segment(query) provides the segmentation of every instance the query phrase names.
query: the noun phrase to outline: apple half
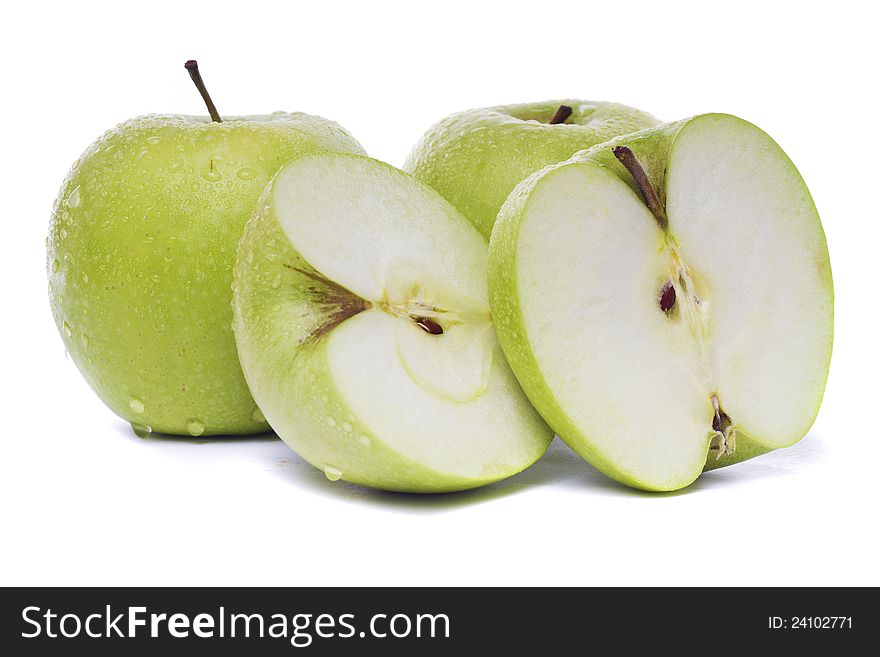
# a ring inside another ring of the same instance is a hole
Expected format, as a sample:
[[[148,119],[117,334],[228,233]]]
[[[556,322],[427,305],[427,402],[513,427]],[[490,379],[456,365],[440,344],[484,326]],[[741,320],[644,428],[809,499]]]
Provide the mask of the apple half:
[[[822,399],[831,356],[833,328],[833,285],[824,232],[809,192],[793,163],[773,140],[756,126],[730,115],[708,114],[617,138],[531,176],[515,189],[499,214],[490,244],[489,271],[491,308],[502,347],[525,392],[547,422],[576,452],[613,479],[637,488],[660,491],[680,489],[695,480],[704,469],[726,465],[797,442],[811,428]]]
[[[544,453],[553,435],[523,394],[498,345],[489,310],[486,274],[488,252],[485,240],[467,220],[430,188],[395,168],[363,156],[329,155],[301,157],[280,170],[268,188],[239,245],[233,283],[233,327],[244,374],[254,397],[273,429],[302,457],[325,472],[327,477],[394,491],[441,492],[471,488],[503,479],[529,466]]]

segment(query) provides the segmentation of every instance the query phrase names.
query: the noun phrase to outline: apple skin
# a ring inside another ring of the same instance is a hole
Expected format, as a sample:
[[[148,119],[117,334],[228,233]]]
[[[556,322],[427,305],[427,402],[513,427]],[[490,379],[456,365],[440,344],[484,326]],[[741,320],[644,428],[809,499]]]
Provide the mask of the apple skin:
[[[302,154],[333,150],[363,153],[361,145],[336,123],[308,114],[279,112],[269,115],[226,118],[221,124],[198,116],[149,115],[130,120],[103,134],[73,166],[54,205],[47,245],[50,306],[66,349],[91,387],[112,411],[136,426],[167,434],[194,435],[251,434],[268,430],[268,425],[254,403],[241,372],[232,331],[231,294],[232,270],[238,240],[266,184],[284,163]]]
[[[552,394],[527,340],[523,315],[517,290],[516,246],[518,230],[532,191],[543,179],[566,166],[597,166],[612,172],[638,194],[638,189],[632,177],[614,155],[612,149],[616,146],[627,146],[636,154],[654,188],[665,198],[666,167],[678,134],[691,122],[719,117],[745,122],[737,117],[721,114],[704,114],[618,137],[576,154],[567,161],[549,166],[525,179],[512,192],[500,211],[491,236],[488,263],[490,304],[497,334],[505,355],[525,393],[544,419],[564,442],[592,465],[608,476],[628,486],[646,491],[661,492],[682,488],[692,482],[673,487],[658,487],[640,480],[617,466],[592,447],[589,440],[571,420]],[[831,314],[827,317],[829,332],[822,391],[801,432],[787,441],[788,445],[796,443],[808,432],[818,414],[830,365],[833,340],[833,279],[827,249],[823,237],[822,244],[823,257],[816,260],[831,299]],[[735,453],[718,457],[708,450],[703,471],[726,467],[774,450],[741,429],[737,433]],[[789,161],[792,170],[801,178],[794,164]]]
[[[660,123],[656,118],[642,111],[621,104],[568,99],[476,109],[451,115],[428,130],[408,156],[404,169],[434,188],[472,222],[488,240],[499,210],[514,187],[528,176],[546,166],[566,160],[576,153],[617,136],[656,126]],[[574,110],[565,123],[553,125],[548,122],[560,105],[568,105]]]

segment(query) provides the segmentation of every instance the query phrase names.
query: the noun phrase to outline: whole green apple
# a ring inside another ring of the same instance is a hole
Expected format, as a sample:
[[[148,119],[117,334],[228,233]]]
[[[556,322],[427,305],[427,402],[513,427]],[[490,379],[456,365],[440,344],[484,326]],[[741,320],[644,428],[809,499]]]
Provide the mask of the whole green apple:
[[[622,104],[579,100],[559,100],[537,103],[509,105],[470,110],[452,115],[433,126],[420,140],[407,159],[403,168],[434,188],[470,220],[488,240],[500,208],[514,187],[526,177],[548,165],[566,160],[577,152],[620,135],[655,126],[660,122],[649,114]]]
[[[810,193],[794,164],[767,134],[741,118],[709,113],[615,139],[529,177],[516,188],[500,212],[490,243],[489,284],[492,313],[503,349],[526,394],[555,432],[594,466],[627,485],[649,490],[674,490],[690,484],[703,470],[731,464],[796,442],[807,433],[819,410],[832,352],[834,296],[830,262],[822,225]]]
[[[251,397],[241,371],[231,327],[231,282],[236,246],[266,184],[283,164],[300,155],[324,151],[363,152],[357,141],[338,125],[319,117],[295,113],[219,118],[193,63],[187,64],[214,117],[147,115],[123,123],[94,142],[73,166],[54,205],[47,246],[50,303],[54,317],[68,352],[90,385],[113,412],[132,423],[136,430],[188,435],[245,434],[265,431],[269,427]]]

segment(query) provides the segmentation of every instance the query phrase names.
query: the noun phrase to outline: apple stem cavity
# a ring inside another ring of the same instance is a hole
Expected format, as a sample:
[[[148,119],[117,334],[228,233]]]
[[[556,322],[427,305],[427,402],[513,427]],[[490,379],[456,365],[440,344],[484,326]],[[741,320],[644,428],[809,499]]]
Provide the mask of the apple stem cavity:
[[[654,216],[662,231],[668,228],[668,219],[666,210],[648,176],[631,149],[625,146],[614,146],[612,151],[617,160],[626,168],[634,180],[647,206]]]
[[[199,71],[197,60],[189,60],[184,64],[192,80],[199,92],[207,108],[213,122],[222,123],[221,118],[209,94]]]
[[[549,125],[555,125],[564,123],[571,115],[573,111],[572,107],[565,105],[560,105],[557,109],[552,117],[549,121]]]

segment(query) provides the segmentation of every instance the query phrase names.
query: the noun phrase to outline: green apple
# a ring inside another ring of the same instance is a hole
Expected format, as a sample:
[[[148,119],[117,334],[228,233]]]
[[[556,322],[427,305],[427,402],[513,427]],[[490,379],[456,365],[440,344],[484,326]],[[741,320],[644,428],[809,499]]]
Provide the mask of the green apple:
[[[620,135],[658,125],[658,121],[647,113],[620,104],[577,100],[563,100],[476,109],[455,114],[436,124],[423,136],[409,156],[403,168],[434,188],[468,218],[488,240],[499,210],[513,188],[526,177],[546,166],[566,160],[577,152]]]
[[[55,203],[48,240],[48,268],[51,308],[67,350],[89,384],[112,411],[131,422],[136,430],[195,435],[256,433],[268,428],[249,392],[241,372],[231,328],[231,281],[236,245],[264,187],[279,168],[297,155],[328,150],[363,152],[357,141],[335,123],[302,113],[276,113],[271,115],[238,117],[146,116],[127,121],[99,138],[73,166]]]
[[[590,463],[622,483],[648,490],[675,490],[690,484],[705,469],[729,464],[796,442],[808,432],[822,400],[831,355],[833,327],[833,284],[824,233],[811,195],[794,165],[774,141],[754,125],[730,115],[708,114],[621,137],[533,175],[516,188],[500,213],[491,239],[489,265],[491,308],[503,349],[525,392],[557,434]]]
[[[250,389],[273,429],[301,456],[333,479],[384,489],[411,492],[443,492],[471,488],[502,479],[524,469],[542,455],[553,436],[520,389],[498,346],[489,310],[486,272],[488,252],[485,240],[467,220],[433,190],[403,172],[366,157],[347,154],[322,154],[300,157],[283,168],[270,184],[238,247],[233,288],[234,330],[241,363]]]

